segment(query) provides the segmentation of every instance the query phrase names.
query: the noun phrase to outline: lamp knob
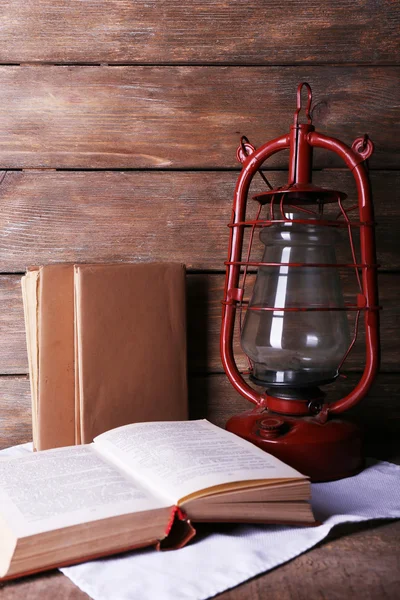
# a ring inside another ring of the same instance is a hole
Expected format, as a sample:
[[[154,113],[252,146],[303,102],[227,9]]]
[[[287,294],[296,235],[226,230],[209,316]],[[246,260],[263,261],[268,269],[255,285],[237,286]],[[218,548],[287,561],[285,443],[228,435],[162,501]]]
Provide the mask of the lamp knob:
[[[257,424],[258,426],[258,435],[263,438],[272,439],[270,438],[278,437],[282,431],[285,425],[285,421],[283,419],[272,417],[261,419]]]

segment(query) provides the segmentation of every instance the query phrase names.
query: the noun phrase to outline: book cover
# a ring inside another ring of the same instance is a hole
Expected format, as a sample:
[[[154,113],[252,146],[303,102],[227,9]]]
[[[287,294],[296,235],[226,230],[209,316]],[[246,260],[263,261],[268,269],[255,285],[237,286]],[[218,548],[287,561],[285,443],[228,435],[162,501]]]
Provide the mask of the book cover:
[[[85,265],[62,264],[31,268],[22,282],[32,396],[34,447],[40,450],[69,445],[91,442],[95,436],[110,428],[138,421],[187,419],[185,265],[168,263],[149,264]]]

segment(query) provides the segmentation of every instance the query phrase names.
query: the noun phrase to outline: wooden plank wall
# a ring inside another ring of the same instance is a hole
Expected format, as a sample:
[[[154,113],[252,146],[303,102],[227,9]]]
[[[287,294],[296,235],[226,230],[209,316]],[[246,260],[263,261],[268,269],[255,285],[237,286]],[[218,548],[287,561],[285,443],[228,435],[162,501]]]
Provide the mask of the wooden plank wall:
[[[222,0],[194,0],[184,3],[173,0],[87,0],[83,2],[64,0],[3,0],[0,40],[0,447],[30,439],[29,392],[19,278],[28,265],[65,261],[131,261],[176,260],[188,264],[188,306],[191,407],[193,416],[207,415],[218,424],[246,406],[227,381],[219,362],[218,343],[223,276],[232,193],[239,170],[234,154],[241,135],[246,134],[256,146],[287,131],[293,115],[296,85],[305,79],[312,85],[315,101],[313,116],[318,130],[350,142],[367,131],[377,146],[370,165],[376,208],[382,313],[382,371],[369,397],[352,414],[366,427],[373,452],[390,457],[393,441],[400,430],[400,375],[397,289],[400,275],[399,230],[400,224],[398,142],[399,53],[398,49],[399,3],[383,1],[313,0],[226,2]],[[319,151],[315,161],[315,182],[354,194],[352,178],[333,156]],[[348,365],[349,378],[338,383],[336,395],[356,382],[364,355],[360,344]],[[272,183],[284,183],[287,156],[277,155],[267,166]]]

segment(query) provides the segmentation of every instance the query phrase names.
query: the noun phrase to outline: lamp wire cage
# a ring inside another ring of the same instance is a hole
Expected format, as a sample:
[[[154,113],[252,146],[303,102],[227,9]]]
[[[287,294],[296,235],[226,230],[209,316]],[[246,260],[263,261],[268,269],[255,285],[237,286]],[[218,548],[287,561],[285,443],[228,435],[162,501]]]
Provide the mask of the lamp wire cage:
[[[255,218],[236,223],[232,222],[228,224],[229,229],[238,228],[249,230],[247,249],[244,253],[246,260],[236,261],[224,261],[226,266],[240,266],[240,277],[237,306],[238,314],[238,333],[241,338],[243,326],[243,313],[247,310],[292,312],[311,311],[337,311],[354,312],[355,316],[351,341],[340,362],[338,369],[339,375],[357,340],[361,313],[365,311],[377,311],[382,307],[368,305],[364,292],[360,270],[365,269],[379,269],[379,264],[368,264],[358,260],[353,230],[362,227],[375,227],[375,221],[363,222],[354,218],[354,214],[358,207],[358,203],[345,207],[345,199],[338,194],[336,202],[337,206],[337,213],[335,219],[324,219],[324,202],[318,203],[318,211],[293,203],[285,204],[285,194],[279,192],[279,188],[275,190],[262,171],[258,170],[259,175],[273,193],[268,195],[268,203],[264,194],[258,194],[253,197],[256,205]],[[343,307],[323,306],[317,307],[301,306],[303,307],[249,306],[249,300],[245,299],[247,275],[258,267],[319,268],[335,268],[341,270],[345,269],[353,272],[358,292],[352,302],[346,302]],[[347,238],[352,262],[328,264],[320,263],[299,263],[291,262],[287,263],[279,262],[275,263],[255,261],[251,260],[254,239],[256,230],[282,223],[306,225],[310,225],[310,219],[293,219],[286,217],[285,208],[312,216],[316,220],[312,223],[320,227],[328,227],[347,231]],[[248,149],[250,143],[247,137],[243,136],[239,145],[244,156],[248,156]],[[241,371],[242,375],[250,375],[253,371],[253,364],[250,358],[244,352],[248,365],[248,370]],[[262,211],[267,213],[264,219],[261,215]],[[363,136],[366,144],[367,136]]]

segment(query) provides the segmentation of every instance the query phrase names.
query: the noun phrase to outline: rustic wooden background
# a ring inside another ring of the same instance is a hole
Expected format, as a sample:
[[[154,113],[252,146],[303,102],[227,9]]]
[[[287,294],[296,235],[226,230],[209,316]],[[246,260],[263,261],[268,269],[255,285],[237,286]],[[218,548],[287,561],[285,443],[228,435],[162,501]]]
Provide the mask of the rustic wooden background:
[[[239,138],[245,133],[256,146],[288,130],[292,118],[297,83],[306,79],[312,86],[315,101],[314,122],[319,130],[351,144],[354,138],[367,132],[377,147],[370,164],[376,211],[382,311],[382,369],[371,394],[353,413],[353,417],[366,426],[369,449],[377,455],[392,458],[400,428],[400,380],[398,284],[400,280],[399,128],[399,47],[400,3],[388,0],[320,0],[275,2],[271,0],[232,1],[218,0],[85,0],[3,0],[1,4],[0,50],[0,400],[0,448],[31,439],[29,397],[20,279],[27,265],[66,261],[132,261],[175,260],[187,263],[190,391],[192,415],[206,415],[220,425],[228,416],[247,407],[227,381],[221,367],[218,350],[220,311],[232,194],[240,168],[234,157]],[[315,161],[315,182],[354,193],[351,175],[343,169],[334,156],[319,151]],[[358,379],[363,354],[361,345],[348,363],[349,379],[339,383],[340,391]],[[285,181],[286,156],[279,155],[268,163],[272,183]]]
[[[311,1],[305,4],[295,0],[279,5],[269,0],[227,3],[223,0],[193,0],[185,6],[174,1],[88,0],[84,3],[64,0],[3,1],[0,34],[0,284],[0,447],[30,439],[29,396],[20,279],[27,265],[64,261],[128,261],[178,260],[188,264],[188,309],[191,400],[193,415],[206,414],[221,425],[230,414],[247,406],[229,385],[221,369],[218,347],[220,311],[232,193],[240,167],[234,155],[241,134],[246,134],[256,146],[288,130],[294,108],[296,84],[305,79],[312,85],[315,102],[313,116],[317,129],[349,142],[366,131],[377,146],[370,164],[376,209],[382,312],[382,371],[369,397],[353,415],[367,426],[369,442],[388,455],[400,427],[400,376],[397,290],[400,270],[399,233],[398,107],[399,91],[398,46],[399,4],[391,2]],[[352,178],[331,154],[317,152],[315,182],[354,193]],[[268,165],[271,182],[284,182],[287,156],[279,153]],[[353,372],[348,383],[354,383],[364,355],[360,344],[346,367]]]

